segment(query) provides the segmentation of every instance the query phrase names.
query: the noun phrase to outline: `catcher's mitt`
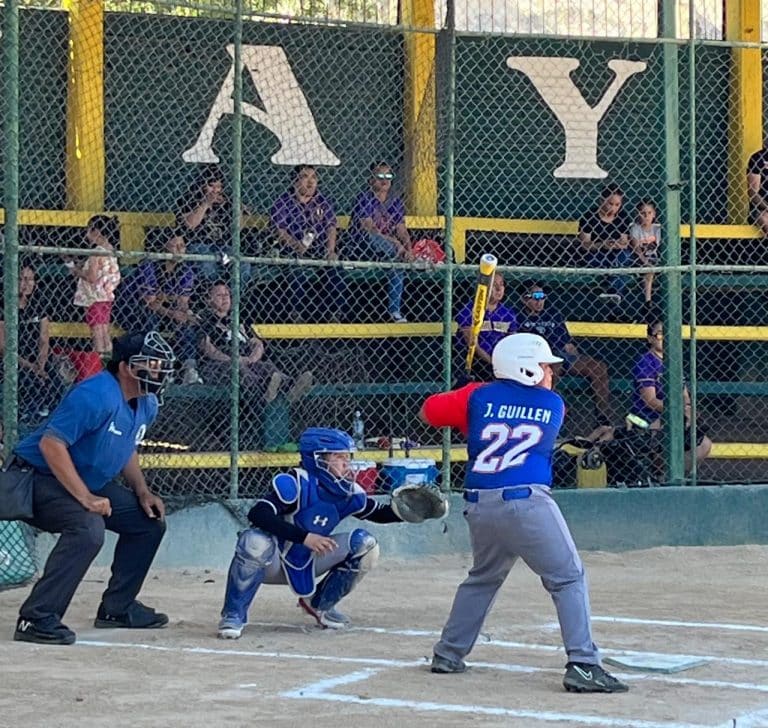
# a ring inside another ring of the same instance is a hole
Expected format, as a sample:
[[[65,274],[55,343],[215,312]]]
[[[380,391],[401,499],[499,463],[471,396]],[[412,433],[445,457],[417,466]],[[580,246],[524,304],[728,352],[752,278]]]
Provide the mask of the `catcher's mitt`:
[[[415,523],[419,523],[429,519],[444,517],[448,512],[448,500],[443,497],[438,489],[433,486],[424,484],[407,484],[399,487],[392,492],[391,501],[391,506],[396,515],[404,521]]]

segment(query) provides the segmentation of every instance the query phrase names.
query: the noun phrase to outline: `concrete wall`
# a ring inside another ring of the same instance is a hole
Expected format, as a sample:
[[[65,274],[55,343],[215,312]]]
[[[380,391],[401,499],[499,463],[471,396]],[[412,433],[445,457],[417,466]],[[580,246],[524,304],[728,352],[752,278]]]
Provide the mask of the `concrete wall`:
[[[768,486],[716,486],[714,487],[637,489],[627,490],[603,489],[557,492],[555,496],[571,528],[579,549],[617,551],[665,546],[732,545],[750,543],[768,543]],[[214,568],[226,568],[231,557],[237,531],[243,527],[230,510],[219,504],[209,504],[172,513],[168,518],[168,531],[155,562],[156,567],[204,566]],[[470,550],[467,528],[462,516],[463,500],[453,495],[450,516],[443,521],[421,524],[365,525],[380,538],[383,557],[405,558]],[[98,564],[109,565],[114,539],[109,533],[109,541],[98,558]],[[40,536],[40,545],[43,553],[51,547],[52,537]],[[349,528],[360,523],[350,518]]]

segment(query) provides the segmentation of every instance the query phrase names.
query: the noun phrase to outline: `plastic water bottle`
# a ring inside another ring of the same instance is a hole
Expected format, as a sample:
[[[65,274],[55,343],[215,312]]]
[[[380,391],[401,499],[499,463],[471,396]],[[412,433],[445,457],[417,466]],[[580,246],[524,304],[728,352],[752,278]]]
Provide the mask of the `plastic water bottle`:
[[[356,446],[359,449],[363,449],[365,444],[365,426],[360,411],[355,411],[352,426],[352,436]]]

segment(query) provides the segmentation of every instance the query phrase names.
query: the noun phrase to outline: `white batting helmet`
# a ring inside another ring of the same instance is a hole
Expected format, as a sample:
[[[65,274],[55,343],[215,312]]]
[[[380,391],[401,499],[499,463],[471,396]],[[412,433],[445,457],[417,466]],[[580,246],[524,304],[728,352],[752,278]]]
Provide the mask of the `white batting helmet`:
[[[563,362],[562,358],[554,356],[547,341],[539,335],[528,333],[517,333],[508,336],[501,340],[495,347],[492,354],[492,362],[494,375],[497,379],[512,380],[528,386],[533,386],[539,384],[545,375],[540,363],[553,364]]]

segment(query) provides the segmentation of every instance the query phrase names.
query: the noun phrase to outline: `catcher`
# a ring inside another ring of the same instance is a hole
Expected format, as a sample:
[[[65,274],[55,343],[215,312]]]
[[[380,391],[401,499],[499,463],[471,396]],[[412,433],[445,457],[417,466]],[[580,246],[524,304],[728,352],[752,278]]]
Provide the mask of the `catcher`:
[[[219,638],[239,639],[247,620],[248,610],[261,584],[287,584],[298,597],[298,606],[315,619],[321,628],[345,629],[350,620],[335,607],[375,565],[380,551],[375,536],[360,527],[344,533],[333,533],[340,522],[349,515],[378,523],[417,522],[446,515],[448,504],[434,487],[426,485],[405,485],[394,491],[389,505],[370,498],[355,482],[349,463],[356,446],[350,435],[337,429],[309,428],[299,438],[301,467],[273,478],[271,492],[257,502],[247,515],[252,527],[241,532],[229,570],[224,603],[218,628]]]

